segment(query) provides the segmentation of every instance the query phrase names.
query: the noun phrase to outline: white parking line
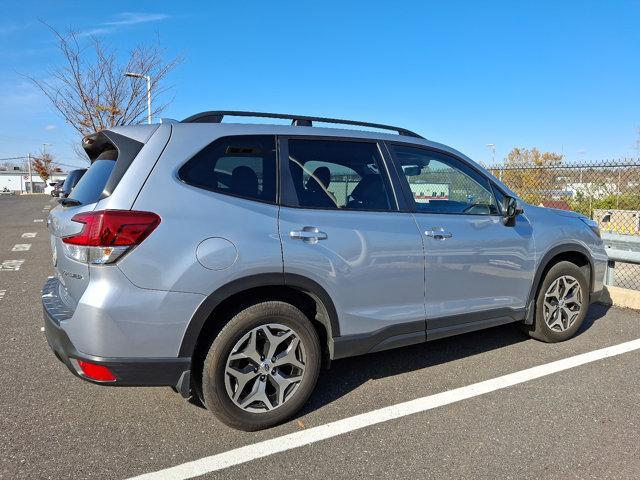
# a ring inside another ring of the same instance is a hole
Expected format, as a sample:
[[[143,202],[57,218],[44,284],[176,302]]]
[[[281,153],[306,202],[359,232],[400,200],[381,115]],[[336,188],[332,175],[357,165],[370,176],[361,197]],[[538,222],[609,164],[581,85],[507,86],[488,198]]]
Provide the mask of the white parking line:
[[[43,219],[34,219],[34,223],[40,223],[44,221]]]
[[[11,251],[26,251],[30,250],[31,246],[31,244],[15,244]]]
[[[4,297],[6,293],[6,289],[0,289],[0,299],[1,301]]]
[[[463,387],[390,406],[316,427],[260,442],[169,468],[133,477],[129,480],[184,480],[245,463],[254,460],[292,449],[297,448],[373,425],[454,403],[549,375],[603,359],[640,349],[640,339],[631,341],[582,354],[534,367]]]
[[[37,232],[26,232],[21,235],[22,238],[35,238],[37,234]]]
[[[18,271],[25,260],[24,259],[21,259],[17,260],[7,260],[3,261],[0,265],[0,271]]]

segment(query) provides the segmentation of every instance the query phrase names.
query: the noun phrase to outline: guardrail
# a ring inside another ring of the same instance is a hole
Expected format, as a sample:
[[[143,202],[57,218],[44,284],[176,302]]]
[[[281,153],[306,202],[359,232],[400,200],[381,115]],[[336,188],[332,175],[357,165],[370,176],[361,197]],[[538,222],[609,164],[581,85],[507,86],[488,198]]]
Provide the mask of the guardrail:
[[[603,232],[602,235],[608,257],[608,266],[605,278],[605,285],[614,285],[615,281],[616,262],[626,264],[640,265],[640,237],[636,236],[607,233]]]

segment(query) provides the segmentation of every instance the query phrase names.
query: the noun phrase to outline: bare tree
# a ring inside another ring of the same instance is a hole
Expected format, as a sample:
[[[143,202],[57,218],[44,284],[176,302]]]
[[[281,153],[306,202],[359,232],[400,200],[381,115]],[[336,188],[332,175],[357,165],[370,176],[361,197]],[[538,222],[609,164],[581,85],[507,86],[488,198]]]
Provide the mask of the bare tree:
[[[54,159],[52,154],[47,152],[43,151],[38,155],[32,155],[33,159],[33,167],[36,173],[40,176],[42,180],[46,183],[47,181],[55,170]]]
[[[72,31],[64,36],[47,24],[53,33],[63,58],[63,64],[51,73],[51,80],[46,81],[27,76],[47,97],[66,122],[76,129],[82,136],[114,126],[140,123],[146,118],[147,108],[146,83],[135,78],[124,77],[124,72],[134,72],[150,76],[152,80],[152,94],[155,100],[169,89],[162,84],[167,75],[180,61],[179,57],[165,62],[163,58],[163,51],[159,46],[138,45],[130,51],[125,61],[121,62],[115,49],[104,44],[100,39],[92,37],[88,45],[82,45],[80,36]],[[162,103],[156,101],[152,115],[157,115],[167,107],[168,102]]]

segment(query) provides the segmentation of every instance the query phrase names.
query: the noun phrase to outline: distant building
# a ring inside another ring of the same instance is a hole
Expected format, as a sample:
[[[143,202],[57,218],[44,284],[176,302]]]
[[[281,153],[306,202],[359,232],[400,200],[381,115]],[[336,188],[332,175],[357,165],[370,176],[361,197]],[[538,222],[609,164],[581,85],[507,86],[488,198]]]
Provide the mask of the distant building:
[[[448,200],[450,192],[449,189],[449,184],[441,183],[411,183],[410,187],[416,202],[421,203],[427,203],[433,200]]]
[[[19,169],[4,170],[0,170],[0,190],[6,188],[17,193],[25,193],[30,192],[30,180],[29,173],[18,168]],[[33,193],[39,193],[50,192],[51,188],[50,186],[45,184],[36,172],[32,172],[33,182]],[[66,179],[67,173],[53,173],[47,183],[52,183]]]
[[[543,200],[539,205],[539,206],[547,208],[551,208],[570,211],[572,209],[571,208],[567,202],[563,200]]]

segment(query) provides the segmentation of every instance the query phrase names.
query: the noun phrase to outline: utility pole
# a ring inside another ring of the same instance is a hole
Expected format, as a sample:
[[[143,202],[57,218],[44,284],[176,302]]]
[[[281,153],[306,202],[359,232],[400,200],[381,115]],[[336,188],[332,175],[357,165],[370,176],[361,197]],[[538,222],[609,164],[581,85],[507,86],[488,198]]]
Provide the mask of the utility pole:
[[[31,159],[31,155],[29,152],[28,157],[28,170],[30,182],[30,193],[33,194],[33,183],[32,170]]]

